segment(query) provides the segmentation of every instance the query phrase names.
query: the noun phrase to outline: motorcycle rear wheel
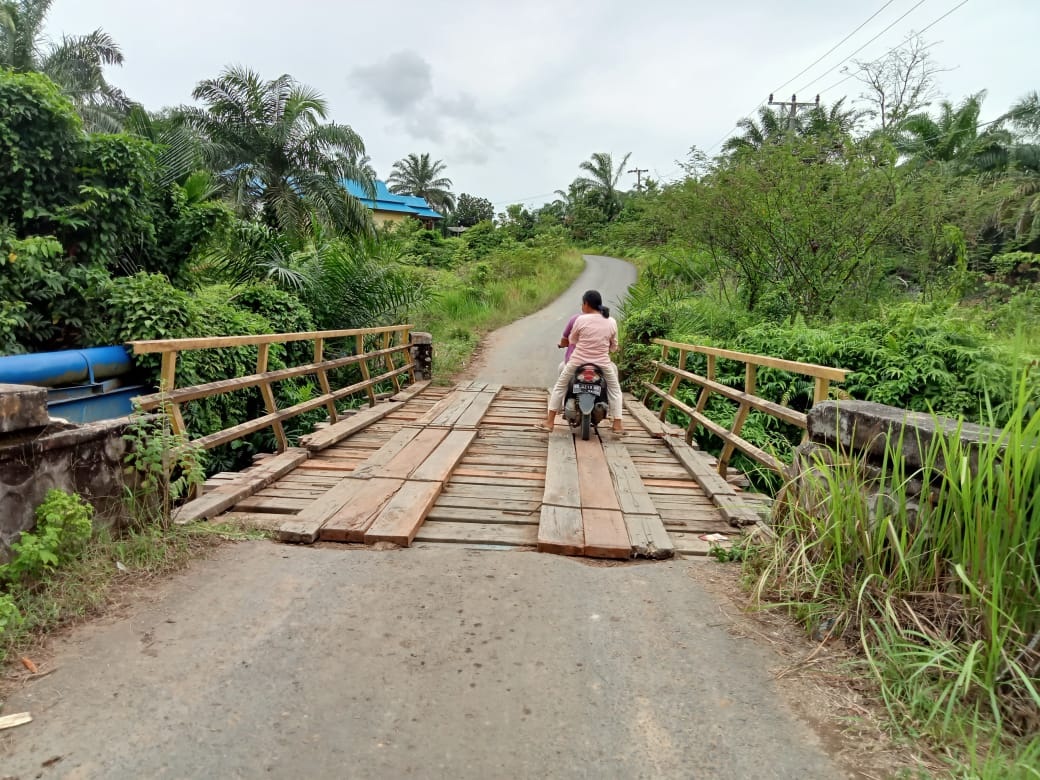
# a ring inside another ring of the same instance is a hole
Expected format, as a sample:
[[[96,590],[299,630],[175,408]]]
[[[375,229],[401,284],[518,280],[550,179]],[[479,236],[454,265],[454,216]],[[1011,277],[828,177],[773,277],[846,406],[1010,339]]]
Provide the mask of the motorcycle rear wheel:
[[[591,431],[591,414],[583,414],[581,420],[581,436],[582,440],[586,441],[590,439]]]

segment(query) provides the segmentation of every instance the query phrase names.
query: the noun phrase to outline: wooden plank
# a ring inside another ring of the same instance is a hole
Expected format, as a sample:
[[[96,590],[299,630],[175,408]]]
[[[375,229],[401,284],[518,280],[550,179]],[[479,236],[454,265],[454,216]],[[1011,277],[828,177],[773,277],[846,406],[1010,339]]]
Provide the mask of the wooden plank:
[[[4,730],[26,724],[32,721],[32,715],[28,712],[20,712],[7,715],[0,717],[0,730]]]
[[[454,391],[440,399],[428,410],[414,421],[414,425],[424,427],[432,423],[442,412],[453,404],[456,400]]]
[[[654,559],[664,559],[672,557],[675,552],[675,547],[665,528],[661,517],[655,512],[650,514],[634,514],[624,513],[623,518],[628,534],[632,552],[635,557],[644,557]]]
[[[477,427],[484,417],[495,398],[498,393],[490,392],[479,392],[476,397],[468,408],[462,413],[454,424],[457,427]]]
[[[590,557],[621,559],[629,559],[632,555],[632,548],[627,529],[622,513],[618,510],[583,508],[581,512],[585,541],[584,555]]]
[[[703,427],[724,441],[732,444],[744,454],[769,468],[782,474],[784,470],[784,464],[774,456],[753,445],[689,406],[673,398],[672,405],[679,409],[691,418],[691,427],[687,435],[692,435],[693,425],[695,423]],[[647,386],[651,393],[662,396],[664,395],[664,391],[652,386]]]
[[[389,400],[393,401],[407,402],[414,399],[428,389],[431,383],[430,380],[426,380],[414,383],[400,392],[393,395]]]
[[[745,403],[749,406],[764,412],[783,421],[801,428],[806,428],[806,415],[796,411],[754,395],[754,383],[749,384],[745,381],[745,390],[743,391],[721,384],[691,372],[678,369],[668,365],[662,365],[661,369],[673,375],[677,380],[683,378],[702,387],[739,403]],[[752,377],[754,366],[748,365],[747,371]],[[696,411],[703,412],[702,406],[698,400]],[[673,404],[670,400],[664,403]],[[668,393],[674,397],[674,392]],[[827,380],[817,380],[823,382]]]
[[[418,431],[410,443],[378,470],[378,475],[384,477],[405,479],[423,463],[440,444],[444,440],[448,433],[446,429],[428,428]]]
[[[354,477],[361,478],[383,475],[383,470],[388,463],[410,445],[423,429],[408,427],[399,430],[375,452],[370,453],[363,463],[354,472]]]
[[[174,510],[172,518],[175,523],[184,524],[215,516],[284,476],[309,458],[310,452],[300,448],[292,448],[274,457],[266,459],[260,464],[243,473],[234,481],[217,487],[198,498],[189,502]]]
[[[704,354],[756,365],[763,366],[814,377],[820,377],[839,382],[843,381],[849,372],[845,370],[821,365],[792,361],[766,356],[698,345],[685,344],[662,339],[653,339],[654,343],[671,348]]]
[[[407,481],[395,494],[375,519],[365,534],[364,539],[366,545],[382,541],[408,546],[415,536],[442,489],[442,483],[432,482]]]
[[[537,535],[537,549],[541,552],[578,556],[583,555],[585,550],[585,541],[581,510],[574,506],[559,506],[544,504],[541,509]]]
[[[505,480],[529,480],[533,482],[543,482],[545,477],[544,473],[540,470],[536,471],[502,471],[487,469],[477,469],[465,467],[461,467],[455,470],[455,475],[461,479],[468,478],[486,478],[492,482],[496,480],[500,477]]]
[[[536,515],[542,503],[538,500],[505,499],[499,496],[490,497],[462,495],[450,491],[447,485],[438,499],[437,508],[479,509],[485,510],[491,505],[495,511],[513,514],[522,514],[531,513]]]
[[[447,481],[461,460],[476,436],[476,430],[452,430],[422,464],[412,472],[410,478],[414,480]]]
[[[167,399],[180,403],[230,392],[255,387],[265,382],[272,382],[334,369],[357,363],[364,359],[378,357],[382,352],[374,352],[364,356],[355,355],[293,367],[216,381],[178,389],[167,397],[161,393],[139,396],[138,400],[144,409],[154,408]]]
[[[539,521],[539,511],[537,506],[533,509],[526,511],[503,511],[496,506],[490,510],[486,505],[482,507],[463,507],[447,506],[442,503],[444,498],[443,492],[436,504],[427,515],[427,523],[433,520],[459,522],[478,523],[494,523],[538,525]]]
[[[331,339],[359,335],[381,334],[387,332],[406,332],[412,330],[414,326],[410,324],[401,325],[335,330],[240,336],[208,337],[132,341],[127,343],[133,347],[134,354],[146,354],[151,353],[242,346],[255,346],[260,344],[283,343],[312,340],[319,338]]]
[[[523,545],[535,545],[537,541],[537,529],[532,525],[500,524],[485,523],[438,521],[430,519],[424,523],[415,536],[415,541],[427,542],[448,542],[465,543],[474,542],[488,544]]]
[[[475,393],[456,391],[453,395],[451,402],[444,407],[442,411],[428,423],[430,426],[441,427],[452,427],[460,417],[481,394]]]
[[[313,452],[319,451],[327,448],[379,421],[384,417],[402,406],[403,402],[387,402],[368,409],[363,410],[335,424],[314,433],[301,437],[300,444],[307,449]]]
[[[736,490],[712,467],[704,454],[692,449],[682,441],[670,437],[665,440],[668,447],[672,451],[727,521],[736,526],[759,523],[760,519],[755,511],[739,498]]]
[[[253,495],[243,499],[235,504],[235,509],[239,511],[286,513],[287,514],[304,510],[316,500],[312,498],[303,499],[299,498],[268,497]]]
[[[543,501],[547,505],[578,508],[581,500],[574,438],[568,430],[557,429],[548,436],[548,450]]]
[[[624,408],[646,431],[652,438],[661,438],[666,436],[682,434],[682,429],[660,420],[641,402],[633,398],[626,398],[624,402]]]
[[[357,480],[358,486],[348,502],[337,509],[324,523],[319,531],[319,538],[324,541],[363,542],[366,532],[377,515],[404,484],[403,480],[378,478],[364,480]]]
[[[623,442],[608,439],[601,444],[619,502],[621,510],[625,513],[640,515],[656,514],[654,502],[647,491],[639,472]]]
[[[728,548],[732,546],[732,540],[723,542],[717,542],[713,543],[699,539],[699,536],[704,534],[692,533],[672,532],[672,536],[675,544],[675,552],[679,554],[686,555],[704,556],[708,555],[712,546],[720,546],[724,548]]]
[[[612,510],[620,512],[621,508],[602,445],[597,436],[587,441],[575,439],[574,445],[576,452],[581,508]]]

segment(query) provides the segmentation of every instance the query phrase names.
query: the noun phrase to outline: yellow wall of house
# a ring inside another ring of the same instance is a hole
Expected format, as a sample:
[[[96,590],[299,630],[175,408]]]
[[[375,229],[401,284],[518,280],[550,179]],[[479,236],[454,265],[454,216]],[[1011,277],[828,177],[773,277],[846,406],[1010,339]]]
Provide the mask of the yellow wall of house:
[[[375,210],[373,212],[373,220],[379,227],[387,224],[401,222],[410,217],[408,214],[400,212],[394,212]]]

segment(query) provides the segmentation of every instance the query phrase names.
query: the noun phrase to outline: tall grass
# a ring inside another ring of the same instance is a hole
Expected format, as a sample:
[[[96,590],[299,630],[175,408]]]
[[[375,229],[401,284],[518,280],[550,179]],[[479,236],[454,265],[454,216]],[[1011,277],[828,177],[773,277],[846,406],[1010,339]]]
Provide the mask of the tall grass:
[[[434,346],[435,377],[447,379],[464,368],[483,335],[542,308],[554,300],[577,278],[584,266],[580,251],[563,249],[553,253],[523,247],[515,252],[491,257],[445,277],[437,287],[431,302],[413,317],[417,327],[432,333]]]
[[[1035,404],[1034,378],[1025,373],[1016,380],[1016,403],[1004,427],[972,444],[960,438],[960,428],[924,447],[922,467],[911,472],[902,460],[902,441],[892,441],[880,469],[846,455],[817,460],[787,491],[784,517],[777,522],[775,543],[751,560],[760,601],[787,606],[812,625],[826,618],[835,620],[834,631],[859,647],[892,716],[912,736],[930,738],[972,777],[1040,777],[1040,563],[1040,415]]]

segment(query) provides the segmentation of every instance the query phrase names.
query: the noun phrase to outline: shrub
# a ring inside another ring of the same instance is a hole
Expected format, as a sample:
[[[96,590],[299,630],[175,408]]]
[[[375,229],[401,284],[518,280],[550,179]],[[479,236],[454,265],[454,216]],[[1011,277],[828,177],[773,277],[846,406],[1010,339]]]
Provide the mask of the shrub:
[[[11,547],[14,557],[10,562],[0,567],[0,580],[15,588],[30,586],[42,580],[53,571],[80,553],[89,539],[92,531],[93,507],[79,496],[52,488],[47,494],[44,501],[35,511],[36,527],[34,532],[23,531]]]

